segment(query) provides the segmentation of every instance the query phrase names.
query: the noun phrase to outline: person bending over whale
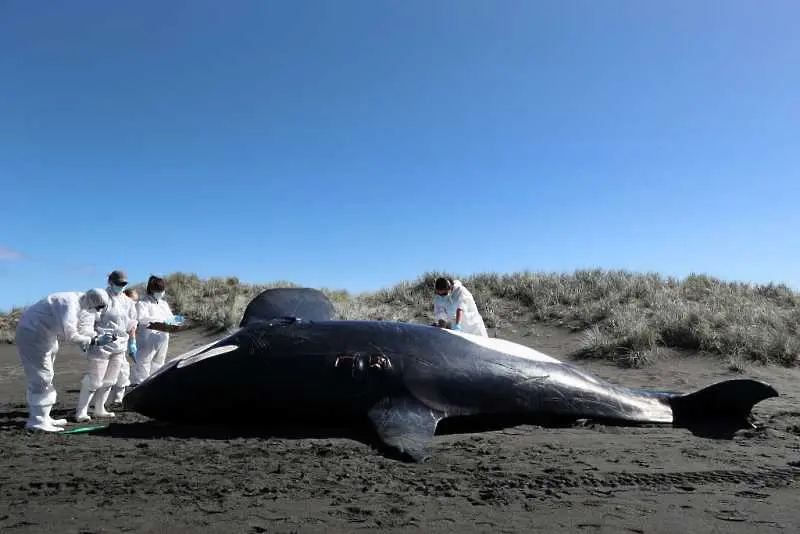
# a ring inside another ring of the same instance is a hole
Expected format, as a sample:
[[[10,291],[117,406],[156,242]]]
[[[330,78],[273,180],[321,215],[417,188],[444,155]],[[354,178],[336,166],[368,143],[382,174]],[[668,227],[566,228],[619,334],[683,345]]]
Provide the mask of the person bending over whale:
[[[82,292],[60,292],[52,294],[25,309],[17,325],[15,341],[20,359],[28,381],[26,398],[29,410],[29,417],[25,425],[27,429],[54,432],[62,431],[67,419],[52,419],[49,414],[57,399],[57,391],[53,385],[54,371],[54,361],[59,350],[59,340],[79,344],[84,351],[91,346],[96,347],[103,346],[112,341],[111,335],[97,335],[82,332],[80,326],[82,313],[99,312],[105,309],[110,301],[105,291],[101,287]]]
[[[483,319],[478,310],[473,296],[461,281],[440,277],[435,280],[434,317],[438,322],[452,323],[451,329],[482,336],[489,337]]]

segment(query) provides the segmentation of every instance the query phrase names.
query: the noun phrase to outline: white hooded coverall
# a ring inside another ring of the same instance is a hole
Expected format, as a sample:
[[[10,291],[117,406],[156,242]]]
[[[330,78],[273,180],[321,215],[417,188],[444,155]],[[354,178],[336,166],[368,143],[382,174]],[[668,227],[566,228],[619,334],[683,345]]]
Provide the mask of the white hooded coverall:
[[[464,332],[478,335],[488,337],[488,333],[485,326],[483,319],[480,314],[472,294],[459,280],[453,280],[453,288],[449,295],[443,297],[436,295],[434,298],[434,316],[436,320],[442,319],[449,322],[455,322],[457,309],[461,308],[462,312],[461,328]]]
[[[116,340],[104,346],[90,348],[87,354],[87,368],[81,383],[81,389],[76,410],[76,418],[79,422],[91,420],[88,414],[88,407],[94,398],[94,415],[101,417],[114,417],[114,413],[106,410],[105,405],[112,388],[117,381],[121,366],[128,347],[129,332],[137,326],[137,317],[134,301],[122,293],[115,294],[108,292],[109,303],[108,308],[98,315],[93,328],[97,334],[111,333],[117,336]]]
[[[120,364],[120,368],[115,383],[111,389],[111,404],[118,404],[122,403],[126,388],[131,385],[131,366],[128,360],[128,354],[123,354]],[[123,295],[131,300],[135,310],[136,308],[136,301],[132,299],[123,293]]]
[[[169,341],[169,333],[152,330],[146,327],[153,322],[165,322],[173,318],[173,314],[169,305],[163,298],[157,299],[149,293],[140,298],[136,304],[138,319],[137,342],[138,352],[135,364],[133,368],[131,380],[134,385],[138,385],[160,369],[163,365],[167,354]]]
[[[109,303],[104,289],[95,289],[88,292],[56,292],[25,309],[17,325],[15,341],[19,356],[28,381],[26,397],[30,415],[25,428],[49,431],[60,431],[67,422],[66,419],[53,420],[50,416],[50,412],[57,399],[57,392],[53,385],[54,371],[54,363],[59,347],[59,340],[87,346],[92,340],[93,334],[79,331],[80,313]]]

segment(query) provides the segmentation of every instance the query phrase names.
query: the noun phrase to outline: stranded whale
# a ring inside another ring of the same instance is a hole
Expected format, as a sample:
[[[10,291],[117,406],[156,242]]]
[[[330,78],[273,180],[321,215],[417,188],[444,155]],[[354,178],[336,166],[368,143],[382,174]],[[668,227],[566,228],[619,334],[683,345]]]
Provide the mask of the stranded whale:
[[[428,456],[439,423],[452,418],[509,419],[520,421],[570,421],[586,419],[623,424],[658,423],[687,427],[709,423],[744,428],[753,406],[762,400],[779,395],[771,386],[751,379],[726,380],[688,394],[628,388],[607,382],[533,349],[506,340],[470,335],[426,325],[384,321],[332,320],[333,308],[323,293],[309,288],[265,290],[249,305],[239,329],[220,340],[177,357],[125,396],[125,408],[162,421],[201,423],[218,422],[266,425],[287,423],[361,425],[371,426],[380,446],[418,462]]]

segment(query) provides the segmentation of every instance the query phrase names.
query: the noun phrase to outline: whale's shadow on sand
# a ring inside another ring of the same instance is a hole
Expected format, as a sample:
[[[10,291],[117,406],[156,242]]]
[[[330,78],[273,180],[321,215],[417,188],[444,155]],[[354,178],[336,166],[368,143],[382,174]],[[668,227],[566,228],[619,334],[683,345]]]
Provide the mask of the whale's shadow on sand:
[[[347,425],[295,423],[262,423],[246,425],[238,422],[233,424],[223,422],[197,424],[164,422],[155,420],[136,422],[119,422],[111,420],[106,426],[90,431],[90,435],[122,439],[144,440],[173,439],[195,439],[227,441],[242,439],[287,439],[291,440],[314,439],[349,439],[368,446],[389,457],[410,462],[408,457],[386,447],[378,437],[372,425],[366,420]],[[443,420],[437,427],[436,436],[477,434],[524,426],[531,432],[536,432],[536,427],[547,428],[584,428],[588,431],[604,427],[669,429],[674,428],[670,425],[648,424],[621,424],[617,421],[583,420],[560,418],[548,415],[536,417],[501,416],[455,417]],[[719,440],[731,440],[743,426],[722,420],[684,428],[697,437]]]
[[[227,424],[223,422],[203,424],[173,423],[149,420],[140,422],[125,423],[112,421],[105,426],[89,431],[86,435],[132,440],[158,440],[165,439],[231,441],[254,439],[261,440],[279,439],[294,440],[319,439],[340,439],[351,440],[370,447],[390,458],[410,462],[411,458],[385,446],[370,425],[351,426],[284,424],[257,425]]]
[[[95,419],[85,426],[105,425],[91,430],[87,434],[112,438],[141,440],[176,439],[234,440],[239,439],[350,439],[372,447],[382,453],[396,458],[397,454],[386,448],[379,439],[371,423],[365,419],[349,425],[328,425],[319,422],[291,423],[266,423],[261,422],[245,425],[241,423],[211,422],[199,424],[173,423],[150,419],[138,422],[123,422],[112,419]],[[600,431],[610,428],[646,428],[670,430],[674,426],[667,424],[633,424],[612,420],[590,420],[558,417],[551,414],[529,415],[521,416],[501,416],[491,415],[445,418],[437,427],[436,436],[476,434],[486,432],[500,431],[522,426],[531,432],[536,432],[536,427],[547,428],[579,428]],[[697,437],[715,440],[732,440],[739,430],[764,429],[761,425],[742,426],[742,420],[722,420],[707,421],[683,428]],[[10,406],[9,411],[0,411],[0,430],[14,428],[23,430],[28,414],[23,404]],[[63,417],[73,421],[74,411],[64,408],[56,408],[51,415],[55,418]],[[124,409],[113,410],[124,413]],[[70,424],[67,429],[75,428]]]

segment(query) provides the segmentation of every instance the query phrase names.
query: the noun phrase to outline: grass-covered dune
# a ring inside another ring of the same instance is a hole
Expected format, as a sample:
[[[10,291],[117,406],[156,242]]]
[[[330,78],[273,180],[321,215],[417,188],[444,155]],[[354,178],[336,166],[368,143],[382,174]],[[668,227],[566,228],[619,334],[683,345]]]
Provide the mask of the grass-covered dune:
[[[536,322],[584,331],[584,341],[578,355],[619,361],[631,365],[644,364],[653,353],[663,347],[716,354],[732,362],[754,361],[794,366],[800,353],[800,294],[785,285],[771,284],[763,285],[725,281],[706,275],[691,275],[683,279],[647,274],[596,269],[576,271],[572,273],[541,273],[481,274],[459,277],[472,292],[490,330],[513,324],[519,329]],[[192,274],[176,273],[167,277],[167,296],[173,310],[187,317],[193,324],[214,329],[225,329],[236,325],[250,299],[265,288],[295,286],[289,281],[262,285],[242,284],[236,277],[201,279]],[[417,279],[374,292],[353,295],[345,291],[322,288],[334,302],[339,319],[378,319],[430,323],[434,281],[441,273],[426,273]],[[13,343],[15,326],[21,310],[0,314],[0,341]]]

